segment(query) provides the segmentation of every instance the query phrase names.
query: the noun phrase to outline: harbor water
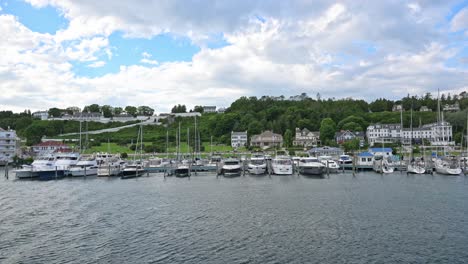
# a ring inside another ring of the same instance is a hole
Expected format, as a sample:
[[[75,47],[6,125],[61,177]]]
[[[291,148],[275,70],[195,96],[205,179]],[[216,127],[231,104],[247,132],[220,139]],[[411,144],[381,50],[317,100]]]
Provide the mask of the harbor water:
[[[12,173],[7,181],[0,170],[0,263],[468,263],[468,177],[462,176],[417,175],[411,176],[400,173],[381,175],[372,172],[335,174],[322,178],[310,178],[302,176],[245,176],[234,178],[217,177],[213,174],[201,174],[187,178],[163,177],[160,173],[129,180],[115,178],[78,178],[44,182],[15,180]]]

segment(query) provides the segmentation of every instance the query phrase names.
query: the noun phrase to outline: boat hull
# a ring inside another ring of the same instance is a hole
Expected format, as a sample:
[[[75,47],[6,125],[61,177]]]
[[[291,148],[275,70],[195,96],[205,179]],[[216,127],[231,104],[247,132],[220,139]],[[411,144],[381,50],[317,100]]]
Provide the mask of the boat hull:
[[[273,169],[273,174],[278,175],[292,175],[293,173],[293,169],[292,165],[290,166],[273,166],[272,171]]]
[[[38,174],[38,179],[42,181],[46,181],[51,180],[61,179],[65,177],[65,173],[64,170],[42,170],[37,172]]]
[[[31,179],[38,178],[38,174],[37,171],[27,170],[20,170],[22,169],[14,171],[16,178],[21,179]]]
[[[423,174],[425,173],[425,169],[424,167],[416,166],[409,165],[407,168],[407,173],[412,174]]]
[[[121,178],[123,179],[127,179],[134,178],[142,176],[145,172],[145,170],[124,170],[122,173]]]
[[[97,176],[99,177],[103,177],[118,176],[120,173],[120,168],[118,167],[101,167],[97,169]]]
[[[249,174],[254,175],[262,175],[266,173],[266,166],[249,166],[248,169]]]
[[[187,168],[178,168],[174,170],[174,175],[177,177],[189,177],[190,175],[190,170]]]
[[[323,167],[308,167],[300,166],[299,169],[299,173],[303,175],[309,175],[318,176],[322,176],[325,170],[325,168]]]
[[[94,176],[96,176],[98,171],[98,169],[96,168],[87,168],[86,170],[82,169],[78,170],[71,170],[68,172],[72,175],[70,176],[77,177]]]
[[[462,172],[463,171],[459,168],[452,168],[454,169],[448,168],[437,168],[436,166],[436,171],[438,174],[447,175],[457,176],[461,174]]]

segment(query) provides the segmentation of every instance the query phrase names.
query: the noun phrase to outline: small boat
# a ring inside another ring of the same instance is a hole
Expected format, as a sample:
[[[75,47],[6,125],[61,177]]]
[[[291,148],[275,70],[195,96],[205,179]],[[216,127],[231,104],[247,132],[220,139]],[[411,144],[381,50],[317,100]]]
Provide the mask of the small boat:
[[[174,175],[177,177],[189,177],[190,175],[190,168],[189,164],[182,162],[184,163],[181,163],[177,164],[174,170]]]
[[[71,176],[76,177],[89,176],[93,176],[97,175],[98,169],[97,163],[96,159],[92,158],[90,158],[86,159],[82,157],[75,165],[71,166],[69,170],[68,171]]]
[[[319,156],[318,159],[321,163],[325,165],[325,173],[327,170],[327,166],[328,168],[328,172],[333,173],[334,173],[338,172],[339,168],[339,167],[338,163],[334,160],[333,160],[331,156]]]
[[[100,177],[105,177],[118,176],[125,167],[126,166],[126,162],[122,160],[113,158],[115,159],[109,160],[108,160],[99,165],[98,169],[97,170],[97,176]]]
[[[138,163],[136,163],[128,165],[122,170],[121,175],[121,179],[126,179],[138,177],[142,176],[146,171],[145,170],[142,164]]]
[[[288,156],[286,156],[280,155],[282,156],[277,156],[272,160],[272,164],[271,164],[273,172],[273,174],[278,175],[292,175],[293,173],[293,163],[292,159]]]
[[[19,169],[13,171],[18,179],[33,179],[38,178],[38,174],[37,171],[44,167],[48,168],[46,167],[52,168],[52,167],[55,163],[56,157],[53,155],[49,154],[49,155],[40,156],[35,159],[32,163],[31,165],[24,165]]]
[[[322,176],[326,169],[326,165],[323,164],[318,158],[312,157],[305,157],[300,159],[298,167],[299,173],[303,175],[307,175]]]
[[[456,158],[457,157],[451,156],[443,158],[437,158],[435,161],[435,169],[438,174],[449,175],[457,176],[461,174],[462,172],[460,165]]]
[[[348,155],[340,155],[338,161],[339,165],[352,165],[353,163],[353,162],[352,158]]]
[[[373,170],[378,173],[382,173],[386,174],[393,173],[394,171],[394,167],[387,159],[382,156],[375,155],[377,156],[374,156],[373,166]]]
[[[221,174],[225,176],[226,177],[231,177],[240,176],[242,172],[242,167],[241,162],[239,159],[233,158],[227,158],[223,163],[221,171]]]
[[[248,164],[248,169],[249,174],[256,175],[261,175],[266,173],[267,171],[267,165],[265,157],[262,155],[258,154],[251,157]]]
[[[407,173],[410,174],[424,174],[426,171],[425,166],[425,162],[422,160],[418,160],[412,159],[407,166]]]

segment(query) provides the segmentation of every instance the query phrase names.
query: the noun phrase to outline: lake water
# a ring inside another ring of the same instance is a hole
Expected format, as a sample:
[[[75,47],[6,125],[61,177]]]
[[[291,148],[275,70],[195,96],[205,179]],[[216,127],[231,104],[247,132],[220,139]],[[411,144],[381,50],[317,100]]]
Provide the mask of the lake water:
[[[370,173],[332,175],[328,178],[321,179],[298,176],[276,176],[225,178],[212,175],[201,175],[188,178],[164,178],[161,174],[127,180],[100,178],[72,179],[44,182],[11,180],[6,180],[0,171],[0,263],[398,263],[468,263],[468,176],[455,177],[434,175],[410,176],[403,174],[381,175]]]

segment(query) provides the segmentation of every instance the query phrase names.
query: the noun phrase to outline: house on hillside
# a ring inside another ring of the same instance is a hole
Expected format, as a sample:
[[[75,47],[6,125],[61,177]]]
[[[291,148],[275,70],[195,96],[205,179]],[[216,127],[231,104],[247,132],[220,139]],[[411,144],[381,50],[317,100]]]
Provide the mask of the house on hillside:
[[[203,106],[203,112],[206,113],[214,113],[218,112],[216,110],[216,106]]]
[[[245,146],[247,146],[248,137],[247,135],[247,131],[243,132],[236,132],[232,131],[231,134],[231,145],[233,148],[237,148]]]
[[[296,128],[295,133],[295,137],[293,141],[293,146],[312,147],[316,146],[320,144],[320,132],[312,132],[310,131],[306,128],[302,129]]]
[[[400,104],[395,104],[394,106],[393,104],[392,110],[393,112],[397,112],[404,111],[403,106]]]
[[[41,120],[47,120],[49,117],[48,111],[37,111],[33,113],[32,112],[32,116],[36,118],[39,118]]]
[[[18,155],[20,151],[20,147],[19,145],[20,141],[16,134],[16,131],[9,128],[7,129],[6,130],[0,127],[0,165],[4,165],[13,161],[13,157]]]
[[[45,141],[32,146],[32,151],[37,155],[41,155],[49,153],[58,152],[66,152],[71,151],[71,148],[67,145],[61,142],[57,141]]]
[[[336,141],[338,144],[342,144],[347,141],[352,140],[356,138],[358,138],[360,142],[360,145],[364,145],[365,133],[360,131],[354,132],[347,130],[342,130],[340,131],[335,133],[335,137]]]
[[[460,111],[460,107],[458,102],[454,103],[456,104],[448,104],[444,105],[443,110],[444,111],[449,111],[453,112]]]
[[[426,106],[421,106],[420,110],[418,111],[423,112],[432,112],[432,109],[431,109]]]
[[[267,130],[262,133],[261,134],[252,136],[251,139],[250,145],[259,147],[263,148],[274,147],[282,147],[283,142],[283,138],[282,135],[278,134],[272,132]]]

